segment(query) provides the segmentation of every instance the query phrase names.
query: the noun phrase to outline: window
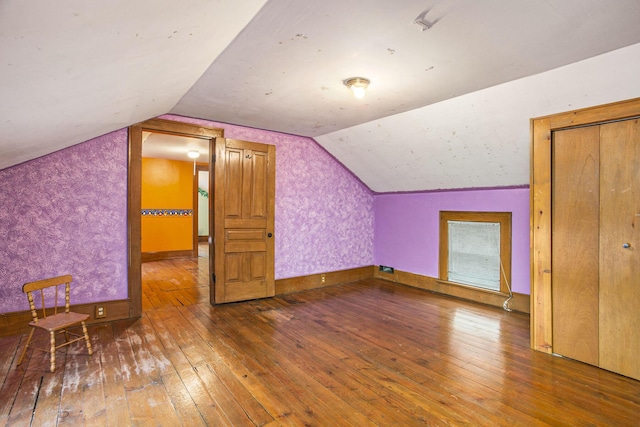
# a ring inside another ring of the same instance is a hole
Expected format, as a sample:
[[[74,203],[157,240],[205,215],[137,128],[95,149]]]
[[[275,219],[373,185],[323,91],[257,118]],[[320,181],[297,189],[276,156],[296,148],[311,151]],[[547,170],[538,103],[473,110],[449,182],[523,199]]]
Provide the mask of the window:
[[[511,212],[470,212],[440,211],[440,247],[439,274],[440,280],[497,292],[508,293],[509,289],[511,266]]]

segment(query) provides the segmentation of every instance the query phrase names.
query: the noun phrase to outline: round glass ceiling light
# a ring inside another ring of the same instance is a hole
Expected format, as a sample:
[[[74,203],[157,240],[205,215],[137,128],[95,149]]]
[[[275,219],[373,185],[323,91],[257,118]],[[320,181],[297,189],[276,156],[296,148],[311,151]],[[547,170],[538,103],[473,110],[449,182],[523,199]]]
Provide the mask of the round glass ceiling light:
[[[368,79],[361,77],[355,77],[344,80],[344,85],[351,89],[355,97],[359,99],[363,98],[368,87],[370,83]]]

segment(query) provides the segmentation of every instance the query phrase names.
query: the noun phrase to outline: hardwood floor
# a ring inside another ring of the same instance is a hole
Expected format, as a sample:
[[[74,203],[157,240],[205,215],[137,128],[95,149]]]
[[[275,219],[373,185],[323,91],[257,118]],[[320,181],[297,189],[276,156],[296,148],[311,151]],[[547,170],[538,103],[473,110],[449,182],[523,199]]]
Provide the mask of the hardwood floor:
[[[200,242],[198,251],[199,255],[197,258],[173,259],[162,261],[147,262],[142,264],[142,298],[143,312],[151,310],[164,308],[170,306],[181,306],[202,303],[209,304],[208,262],[208,244]]]
[[[210,307],[205,274],[197,259],[153,262],[144,264],[144,315],[137,320],[92,325],[89,329],[94,350],[92,357],[81,344],[57,352],[57,372],[49,373],[46,353],[29,351],[22,367],[16,367],[17,351],[26,336],[0,338],[0,426],[55,425],[164,426],[226,425],[407,426],[415,425],[530,426],[556,425],[598,426],[640,426],[640,382],[570,360],[550,356],[529,350],[529,316],[505,311],[375,279],[255,301]]]

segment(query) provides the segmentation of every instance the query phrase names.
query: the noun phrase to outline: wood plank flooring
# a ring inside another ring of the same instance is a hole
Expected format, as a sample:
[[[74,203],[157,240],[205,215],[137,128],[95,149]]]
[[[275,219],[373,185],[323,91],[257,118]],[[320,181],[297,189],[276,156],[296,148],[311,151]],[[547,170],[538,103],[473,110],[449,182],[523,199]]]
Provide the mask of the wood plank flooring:
[[[529,317],[375,279],[261,300],[213,307],[208,304],[207,274],[200,259],[159,261],[144,264],[144,315],[139,319],[90,326],[94,355],[88,356],[84,347],[78,344],[57,352],[57,372],[49,373],[46,353],[28,351],[24,365],[16,367],[18,349],[27,336],[0,338],[0,425],[19,426],[85,425],[90,426],[187,426],[210,425],[233,426],[446,426],[640,426],[640,382],[587,365],[529,350]]]

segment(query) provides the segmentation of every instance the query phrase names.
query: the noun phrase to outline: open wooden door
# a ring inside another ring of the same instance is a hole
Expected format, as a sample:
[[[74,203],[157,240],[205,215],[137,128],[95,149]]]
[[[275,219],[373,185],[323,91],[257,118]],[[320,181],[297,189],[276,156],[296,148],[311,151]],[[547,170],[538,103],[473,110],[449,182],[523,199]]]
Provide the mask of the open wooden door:
[[[216,138],[215,144],[213,196],[214,200],[213,220],[214,226],[214,237],[212,262],[214,283],[212,287],[212,296],[215,303],[221,303],[262,298],[275,295],[274,264],[275,166],[275,146],[243,141],[220,138]]]

